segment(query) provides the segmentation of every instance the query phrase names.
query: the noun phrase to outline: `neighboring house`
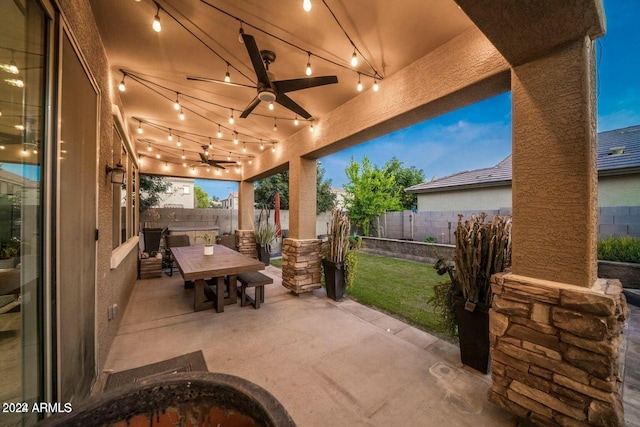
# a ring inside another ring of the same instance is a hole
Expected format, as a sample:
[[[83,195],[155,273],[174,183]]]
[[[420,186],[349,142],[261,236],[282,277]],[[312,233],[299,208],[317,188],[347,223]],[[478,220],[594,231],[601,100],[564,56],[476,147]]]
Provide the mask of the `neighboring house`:
[[[494,167],[462,172],[413,186],[404,190],[418,195],[418,211],[430,211],[507,210],[511,208],[512,165],[510,155]],[[597,157],[598,165],[598,207],[640,206],[640,125],[599,133]]]
[[[227,198],[221,200],[222,208],[225,209],[238,209],[238,193],[234,192],[231,192]]]
[[[330,191],[334,194],[336,195],[335,203],[337,207],[344,208],[344,200],[347,192],[344,189],[335,187],[331,187]]]
[[[195,180],[189,178],[167,177],[164,179],[170,184],[166,192],[167,193],[158,207],[177,208],[185,208],[190,209],[195,208],[195,191],[194,193]]]

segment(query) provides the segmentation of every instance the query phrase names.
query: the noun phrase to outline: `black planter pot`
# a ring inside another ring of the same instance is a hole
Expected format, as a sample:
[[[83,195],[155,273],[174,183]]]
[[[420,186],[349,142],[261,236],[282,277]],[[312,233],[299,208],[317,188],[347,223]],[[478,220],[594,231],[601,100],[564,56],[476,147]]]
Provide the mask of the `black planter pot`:
[[[455,311],[458,328],[459,341],[462,363],[485,374],[489,373],[490,361],[489,320],[489,313],[490,305],[479,303],[471,303],[466,301],[461,297],[455,297]]]
[[[269,245],[264,246],[260,245],[256,245],[257,252],[258,258],[261,261],[267,266],[270,264],[270,249]]]
[[[322,262],[324,272],[326,292],[328,297],[336,301],[340,300],[344,296],[345,290],[345,274],[344,263],[336,263],[323,259]]]

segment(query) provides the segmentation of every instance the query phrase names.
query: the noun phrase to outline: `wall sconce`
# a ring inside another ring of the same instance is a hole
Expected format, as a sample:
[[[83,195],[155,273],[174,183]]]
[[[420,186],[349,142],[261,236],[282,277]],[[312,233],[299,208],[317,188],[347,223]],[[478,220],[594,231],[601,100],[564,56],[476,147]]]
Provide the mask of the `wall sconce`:
[[[122,164],[121,164],[119,160],[115,167],[106,166],[106,173],[107,175],[111,174],[111,183],[121,185],[125,183],[126,172]]]

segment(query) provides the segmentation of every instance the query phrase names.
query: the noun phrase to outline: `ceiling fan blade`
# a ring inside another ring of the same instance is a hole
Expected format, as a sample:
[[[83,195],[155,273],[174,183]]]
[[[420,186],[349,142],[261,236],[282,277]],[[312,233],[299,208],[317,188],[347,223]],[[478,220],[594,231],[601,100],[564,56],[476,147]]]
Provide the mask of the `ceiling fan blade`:
[[[254,37],[248,34],[243,33],[242,37],[250,58],[257,77],[258,81],[268,87],[270,86],[269,78],[259,50]]]
[[[338,83],[337,76],[321,76],[317,77],[313,77],[285,80],[271,82],[279,93],[284,93],[325,85]]]
[[[240,116],[240,118],[246,118],[256,107],[261,101],[258,97],[257,95],[245,109]]]
[[[205,153],[199,153],[199,155],[202,161],[202,163],[208,163],[208,159],[207,158],[204,154]]]
[[[255,89],[255,86],[240,83],[228,82],[225,81],[212,78],[193,76],[187,76],[187,80],[196,81],[208,82],[221,84],[229,86],[243,87],[248,88]]]
[[[288,109],[296,113],[306,119],[311,118],[311,115],[299,105],[293,101],[293,100],[283,93],[278,92],[276,98],[276,102]]]

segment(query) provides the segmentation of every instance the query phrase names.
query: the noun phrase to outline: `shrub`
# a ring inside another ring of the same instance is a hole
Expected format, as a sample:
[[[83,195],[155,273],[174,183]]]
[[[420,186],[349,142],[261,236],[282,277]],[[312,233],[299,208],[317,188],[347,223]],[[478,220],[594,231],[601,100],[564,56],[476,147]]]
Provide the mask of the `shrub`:
[[[629,236],[625,236],[621,237],[611,237],[600,240],[597,246],[597,251],[598,259],[617,262],[640,263],[640,239]]]
[[[431,236],[425,236],[425,238],[423,240],[424,243],[437,243],[437,239],[435,237]]]

